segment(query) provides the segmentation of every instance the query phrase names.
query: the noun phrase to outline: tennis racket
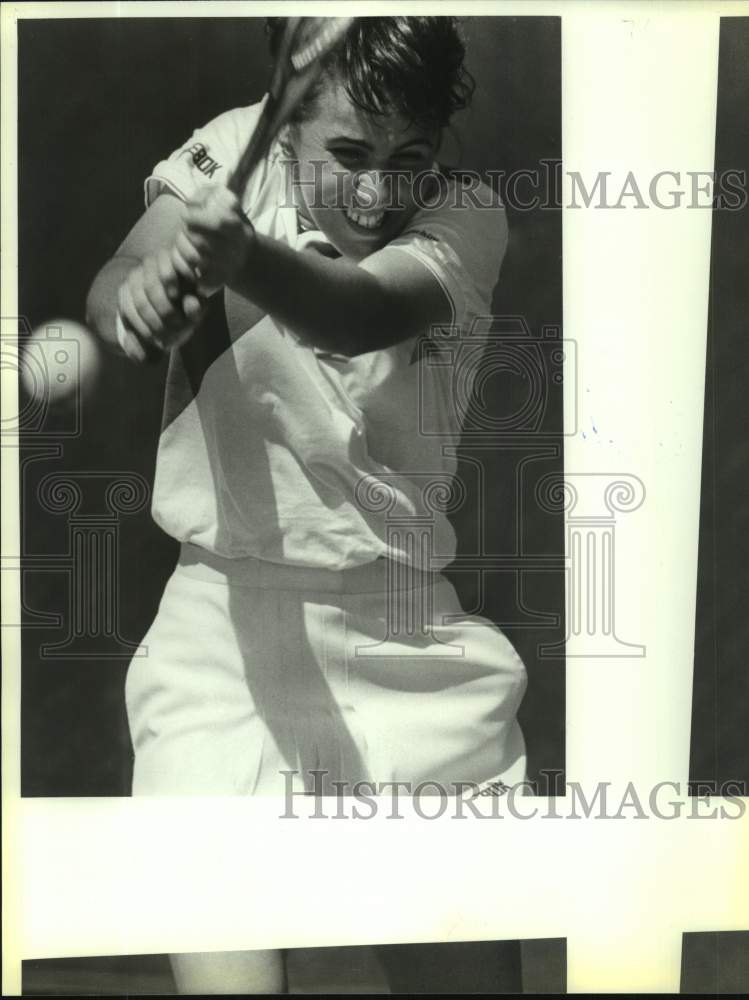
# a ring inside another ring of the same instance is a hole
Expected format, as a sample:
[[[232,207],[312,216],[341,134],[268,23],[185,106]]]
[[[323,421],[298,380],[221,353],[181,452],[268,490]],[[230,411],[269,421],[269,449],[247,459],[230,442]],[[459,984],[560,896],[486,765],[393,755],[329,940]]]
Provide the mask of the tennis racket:
[[[320,74],[324,59],[343,37],[355,18],[349,17],[295,17],[287,20],[281,40],[266,100],[255,128],[236,166],[227,180],[227,187],[240,199],[253,172],[266,154],[282,126],[287,123]],[[165,352],[149,343],[146,347],[146,361],[158,361]],[[180,291],[180,296],[196,293],[186,284]]]
[[[281,41],[266,102],[254,131],[236,167],[228,180],[228,187],[237,197],[241,196],[252,173],[266,153],[279,130],[289,119],[319,75],[324,59],[341,39],[354,19],[341,17],[288,18]]]

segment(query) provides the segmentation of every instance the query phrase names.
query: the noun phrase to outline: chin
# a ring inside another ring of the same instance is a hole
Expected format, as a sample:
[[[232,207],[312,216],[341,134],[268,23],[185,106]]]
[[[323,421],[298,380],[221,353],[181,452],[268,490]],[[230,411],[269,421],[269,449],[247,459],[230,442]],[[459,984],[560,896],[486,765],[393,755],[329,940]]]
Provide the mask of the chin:
[[[338,208],[321,214],[312,220],[326,238],[342,256],[358,261],[381,249],[398,236],[405,226],[412,213],[402,210],[386,210],[383,222],[375,228],[369,228],[357,224],[349,218],[345,209]]]

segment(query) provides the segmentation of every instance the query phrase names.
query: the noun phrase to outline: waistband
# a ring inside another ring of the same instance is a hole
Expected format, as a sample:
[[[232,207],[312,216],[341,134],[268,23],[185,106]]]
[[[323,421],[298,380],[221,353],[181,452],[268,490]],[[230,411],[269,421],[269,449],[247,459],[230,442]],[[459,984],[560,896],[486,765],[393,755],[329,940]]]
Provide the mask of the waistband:
[[[237,585],[249,588],[358,594],[410,590],[447,582],[445,577],[437,571],[426,571],[382,557],[368,563],[340,570],[276,563],[251,557],[227,558],[190,543],[182,543],[177,567],[189,575],[211,582]]]

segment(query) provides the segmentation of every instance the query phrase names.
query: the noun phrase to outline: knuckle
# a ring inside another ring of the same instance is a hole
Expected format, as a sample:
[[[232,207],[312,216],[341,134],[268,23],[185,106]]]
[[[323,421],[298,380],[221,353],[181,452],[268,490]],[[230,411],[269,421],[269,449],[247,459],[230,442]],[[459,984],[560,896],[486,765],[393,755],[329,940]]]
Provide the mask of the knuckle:
[[[183,258],[188,261],[195,256],[195,248],[190,238],[187,234],[182,234],[182,235],[179,247],[180,252]]]
[[[145,287],[150,287],[154,280],[155,276],[155,263],[152,257],[146,257],[143,262],[141,271],[142,277],[142,282]]]
[[[160,295],[154,303],[154,307],[159,317],[162,322],[169,322],[173,312],[171,305],[164,295]]]
[[[171,262],[177,273],[184,276],[185,270],[185,265],[179,250],[175,247],[171,253]]]
[[[143,286],[138,286],[131,289],[130,297],[133,305],[139,311],[143,310],[147,304],[147,298],[145,294],[145,290]]]
[[[159,259],[159,269],[162,279],[166,282],[173,281],[175,276],[171,259],[169,252],[165,249],[160,252]]]

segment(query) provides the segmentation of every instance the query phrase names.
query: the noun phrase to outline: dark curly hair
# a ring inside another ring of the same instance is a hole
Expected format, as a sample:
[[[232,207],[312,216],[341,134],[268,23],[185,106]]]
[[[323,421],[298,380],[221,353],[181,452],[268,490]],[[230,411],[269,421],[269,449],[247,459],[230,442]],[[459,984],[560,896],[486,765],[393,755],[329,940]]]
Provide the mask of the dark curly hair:
[[[415,124],[431,128],[441,128],[447,125],[454,113],[468,107],[476,84],[464,66],[465,48],[455,17],[357,17],[341,42],[326,59],[321,80],[333,75],[341,80],[350,99],[365,112],[374,116],[396,114]],[[276,57],[287,18],[266,18],[266,28],[272,56]],[[319,83],[297,111],[295,121],[304,120],[312,111],[319,87]]]

